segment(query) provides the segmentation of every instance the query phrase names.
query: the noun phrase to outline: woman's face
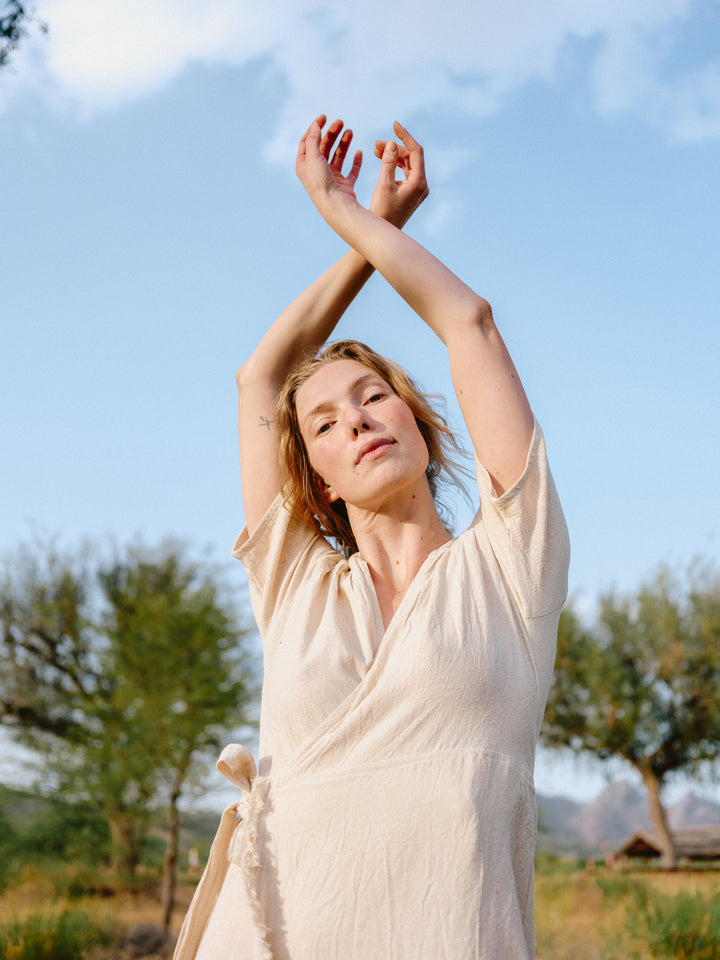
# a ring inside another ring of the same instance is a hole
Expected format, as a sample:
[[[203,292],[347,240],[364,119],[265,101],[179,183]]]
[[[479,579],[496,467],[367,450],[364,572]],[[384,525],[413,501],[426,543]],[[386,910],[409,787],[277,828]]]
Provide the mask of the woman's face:
[[[352,359],[341,359],[324,364],[304,382],[296,393],[295,402],[300,429],[312,466],[324,485],[324,493],[330,503],[340,498],[350,505],[366,509],[378,509],[391,498],[419,483],[427,483],[425,473],[429,460],[427,447],[410,408],[373,369]]]

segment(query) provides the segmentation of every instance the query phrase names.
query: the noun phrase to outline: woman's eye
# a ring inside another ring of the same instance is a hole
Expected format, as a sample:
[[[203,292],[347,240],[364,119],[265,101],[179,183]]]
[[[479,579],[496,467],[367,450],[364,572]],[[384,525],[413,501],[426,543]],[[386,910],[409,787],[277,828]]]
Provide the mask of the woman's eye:
[[[381,393],[378,393],[374,394],[368,398],[367,402],[372,403],[382,400],[384,395]]]
[[[319,435],[328,431],[331,425],[328,421],[325,423],[321,424],[317,431]]]

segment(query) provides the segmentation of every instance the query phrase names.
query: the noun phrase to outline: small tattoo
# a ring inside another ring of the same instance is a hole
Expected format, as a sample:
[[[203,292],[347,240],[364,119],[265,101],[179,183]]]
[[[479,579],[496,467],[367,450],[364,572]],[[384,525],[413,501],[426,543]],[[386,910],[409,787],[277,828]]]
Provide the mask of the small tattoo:
[[[272,425],[274,424],[274,421],[263,415],[260,415],[259,426],[265,427],[266,429],[270,430]]]

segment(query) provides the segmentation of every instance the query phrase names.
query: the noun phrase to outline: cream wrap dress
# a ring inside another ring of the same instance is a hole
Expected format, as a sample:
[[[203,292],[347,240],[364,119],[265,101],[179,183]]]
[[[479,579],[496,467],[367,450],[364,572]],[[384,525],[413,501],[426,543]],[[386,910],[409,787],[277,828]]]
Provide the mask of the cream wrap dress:
[[[250,538],[243,532],[233,550],[248,572],[254,614],[263,640],[265,674],[261,715],[259,773],[245,748],[229,747],[218,766],[244,790],[242,802],[226,810],[206,871],[185,922],[175,957],[184,960],[518,960],[534,956],[533,879],[536,821],[533,776],[535,748],[552,673],[559,612],[566,596],[569,547],[565,522],[547,462],[541,430],[536,423],[525,471],[512,488],[495,498],[488,474],[479,466],[480,508],[468,530],[434,550],[426,559],[385,630],[369,570],[358,553],[346,561],[322,537],[293,519],[278,497]]]

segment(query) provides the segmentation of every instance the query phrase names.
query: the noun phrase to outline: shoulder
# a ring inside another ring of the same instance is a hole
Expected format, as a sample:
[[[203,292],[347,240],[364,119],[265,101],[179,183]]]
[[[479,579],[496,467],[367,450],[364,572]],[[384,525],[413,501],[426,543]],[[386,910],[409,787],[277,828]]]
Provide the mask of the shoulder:
[[[345,561],[320,533],[317,528],[299,520],[279,493],[268,508],[251,535],[244,529],[235,542],[231,554],[243,564],[252,586],[278,601],[280,592],[285,588],[289,577],[308,572],[308,566],[319,561],[331,566]]]
[[[538,617],[559,610],[566,597],[570,550],[568,529],[548,460],[544,436],[539,423],[535,420],[532,438],[522,474],[511,487],[500,496],[496,496],[489,475],[478,462],[477,467],[480,507],[471,525],[478,541],[487,540],[500,567],[518,595],[523,616]]]

